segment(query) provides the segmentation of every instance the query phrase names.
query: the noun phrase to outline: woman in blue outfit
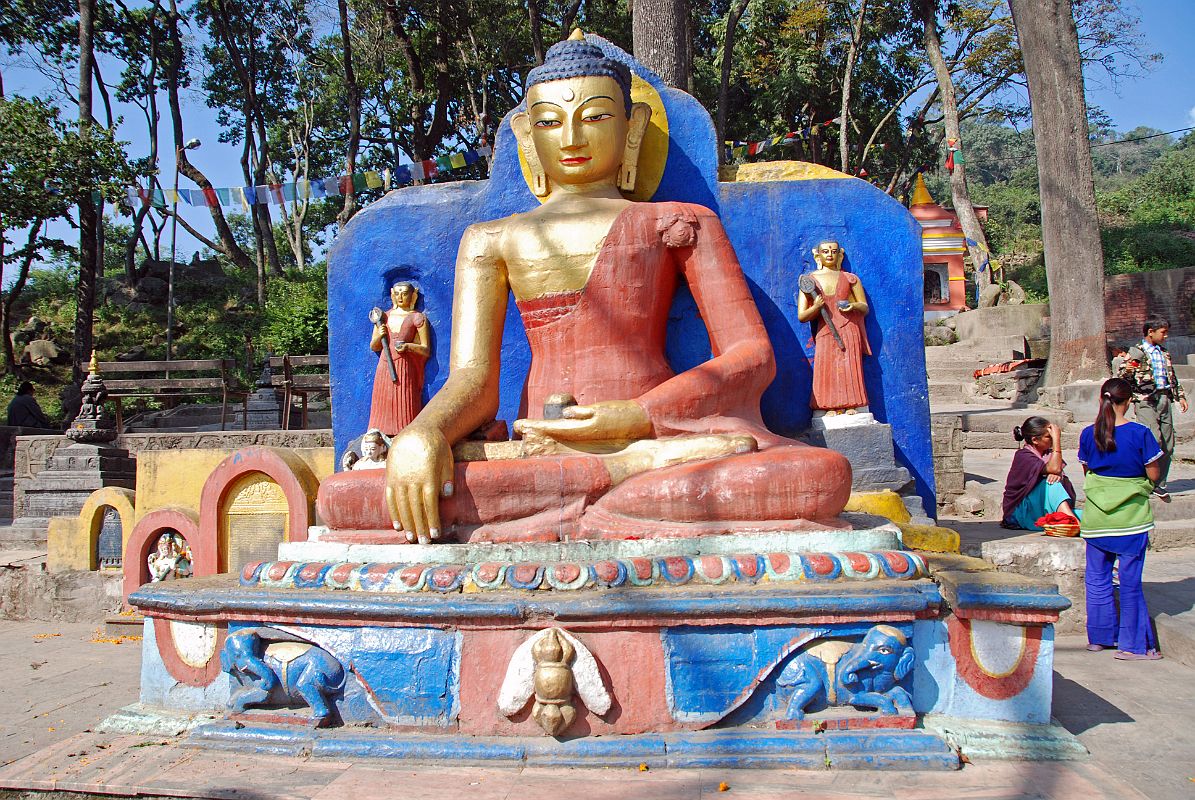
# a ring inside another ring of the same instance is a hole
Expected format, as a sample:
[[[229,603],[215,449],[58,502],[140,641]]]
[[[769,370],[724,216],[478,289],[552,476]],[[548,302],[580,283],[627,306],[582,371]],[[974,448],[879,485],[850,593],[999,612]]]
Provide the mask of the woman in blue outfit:
[[[1015,453],[1006,481],[1002,506],[1004,527],[1041,531],[1035,521],[1041,517],[1057,511],[1072,514],[1075,495],[1073,486],[1063,473],[1064,465],[1061,452],[1061,433],[1057,425],[1039,416],[1027,418],[1022,425],[1013,428],[1013,437],[1025,444]]]
[[[1117,646],[1117,660],[1156,660],[1161,658],[1142,589],[1142,574],[1149,533],[1155,525],[1148,498],[1161,474],[1161,449],[1149,428],[1125,418],[1132,396],[1132,386],[1124,379],[1114,378],[1103,383],[1097,422],[1081,431],[1078,457],[1084,469],[1085,504],[1080,533],[1086,542],[1086,597],[1088,650],[1097,651]],[[1112,569],[1119,559],[1119,622],[1113,596]]]

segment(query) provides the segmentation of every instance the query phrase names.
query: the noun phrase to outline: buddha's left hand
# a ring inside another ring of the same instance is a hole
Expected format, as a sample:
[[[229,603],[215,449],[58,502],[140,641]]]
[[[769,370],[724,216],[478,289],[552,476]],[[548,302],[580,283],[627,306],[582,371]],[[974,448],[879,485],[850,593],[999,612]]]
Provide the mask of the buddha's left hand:
[[[514,425],[515,431],[526,438],[540,436],[562,441],[634,440],[651,437],[652,423],[645,410],[635,401],[606,401],[588,405],[569,406],[562,411],[563,419],[553,420],[537,420],[529,419],[517,420]]]

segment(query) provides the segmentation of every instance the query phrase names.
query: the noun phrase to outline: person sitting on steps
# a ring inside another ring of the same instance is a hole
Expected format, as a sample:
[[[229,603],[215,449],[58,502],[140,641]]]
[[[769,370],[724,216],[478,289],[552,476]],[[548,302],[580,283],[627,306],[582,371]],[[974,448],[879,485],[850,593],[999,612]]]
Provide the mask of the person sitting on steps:
[[[1036,531],[1043,530],[1035,523],[1039,518],[1057,511],[1074,515],[1075,491],[1069,479],[1063,473],[1065,463],[1062,458],[1061,431],[1057,425],[1040,416],[1031,416],[1013,430],[1014,439],[1025,444],[1015,452],[1007,478],[1003,498],[1003,527]]]

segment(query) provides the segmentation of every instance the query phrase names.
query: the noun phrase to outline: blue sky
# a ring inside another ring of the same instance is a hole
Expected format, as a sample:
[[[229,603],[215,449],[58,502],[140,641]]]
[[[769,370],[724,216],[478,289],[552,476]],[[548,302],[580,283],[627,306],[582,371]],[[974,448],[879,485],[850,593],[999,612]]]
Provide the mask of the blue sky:
[[[1163,54],[1164,61],[1144,78],[1121,81],[1118,91],[1089,82],[1088,91],[1089,102],[1099,106],[1110,115],[1117,129],[1122,131],[1143,125],[1167,131],[1195,125],[1195,48],[1191,39],[1195,33],[1195,0],[1140,0],[1135,6],[1140,13],[1139,22],[1149,50]]]
[[[1115,87],[1104,85],[1102,81],[1089,80],[1088,101],[1102,108],[1111,118],[1116,129],[1123,132],[1142,125],[1168,131],[1195,125],[1195,48],[1190,40],[1195,29],[1195,0],[1138,0],[1134,7],[1149,51],[1163,54],[1163,62],[1142,78],[1124,79]],[[203,146],[190,157],[217,186],[240,186],[239,149],[220,142],[214,112],[204,107],[197,92],[184,97],[186,137],[202,139]],[[3,66],[6,93],[40,93],[48,81],[34,70],[20,69],[7,60]],[[138,109],[125,109],[126,124],[121,128],[120,138],[131,142],[130,152],[136,155],[146,152],[146,137]],[[163,184],[169,187],[173,170],[172,135],[167,114],[159,127]],[[207,235],[214,229],[206,209],[184,207],[182,216]],[[203,246],[180,228],[178,244],[179,261],[187,260]],[[75,236],[64,222],[55,226],[52,233],[71,241]],[[184,178],[179,185],[190,188],[192,184]]]

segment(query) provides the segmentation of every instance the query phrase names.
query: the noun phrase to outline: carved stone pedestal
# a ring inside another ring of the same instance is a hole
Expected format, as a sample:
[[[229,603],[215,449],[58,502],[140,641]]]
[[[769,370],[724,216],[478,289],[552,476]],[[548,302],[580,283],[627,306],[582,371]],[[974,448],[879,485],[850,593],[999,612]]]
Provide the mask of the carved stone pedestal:
[[[247,405],[248,409],[248,417],[247,430],[274,430],[280,428],[280,402],[273,388],[260,388],[249,396]]]
[[[73,443],[57,450],[49,459],[45,468],[25,491],[24,515],[15,520],[5,538],[31,543],[46,543],[49,518],[60,516],[75,516],[80,512],[91,493],[100,488],[111,486],[135,489],[136,460],[124,449],[104,444]]]

